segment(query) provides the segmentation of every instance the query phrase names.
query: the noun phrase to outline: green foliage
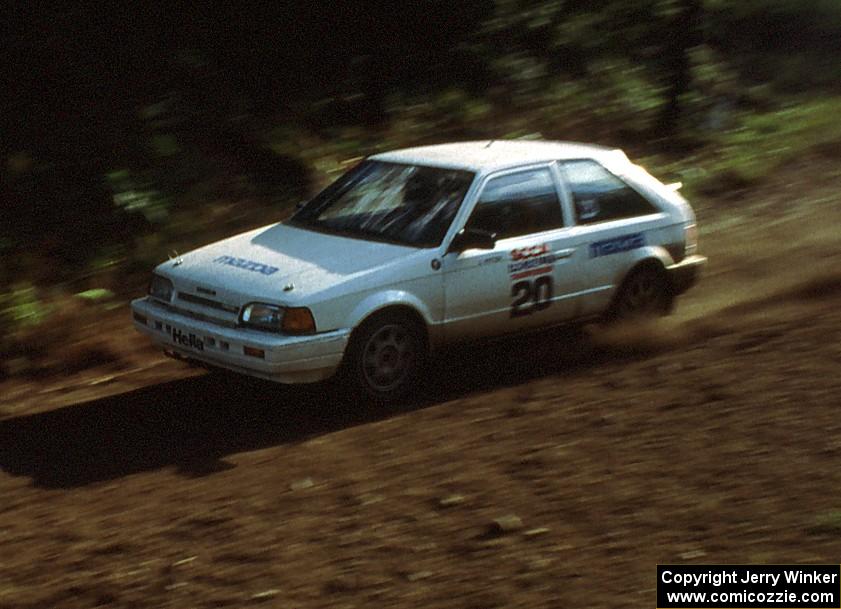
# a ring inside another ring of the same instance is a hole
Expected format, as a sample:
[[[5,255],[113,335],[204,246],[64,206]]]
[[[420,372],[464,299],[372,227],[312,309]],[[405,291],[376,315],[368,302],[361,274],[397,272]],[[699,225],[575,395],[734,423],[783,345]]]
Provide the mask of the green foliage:
[[[92,272],[103,272],[118,266],[124,262],[130,250],[130,244],[120,243],[106,246],[100,249],[97,253],[90,261],[88,265]]]
[[[719,151],[722,159],[717,168],[723,169],[729,166],[737,166],[753,179],[767,174],[769,169],[791,160],[809,149],[824,143],[838,141],[841,137],[841,123],[838,118],[841,107],[841,98],[799,100],[772,112],[746,114],[740,126],[726,134]]]
[[[738,126],[724,133],[715,144],[716,158],[708,163],[707,169],[711,182],[719,176],[726,176],[744,185],[754,184],[785,164],[796,160],[823,144],[841,142],[841,123],[837,120],[841,107],[841,98],[799,100],[781,109],[763,113],[748,113],[743,116]]]
[[[77,293],[76,297],[93,302],[112,299],[114,296],[113,292],[104,288],[94,288]]]
[[[326,85],[318,90],[282,82],[273,85],[285,94],[258,109],[263,82],[272,72],[268,63],[252,74],[245,56],[242,74],[227,69],[210,48],[179,48],[167,59],[160,82],[138,82],[131,94],[131,110],[106,123],[121,138],[92,138],[89,147],[102,157],[81,158],[77,149],[67,145],[56,159],[24,140],[11,147],[1,176],[15,217],[27,219],[12,228],[0,227],[0,252],[8,259],[0,283],[24,277],[41,286],[53,275],[36,269],[49,259],[103,287],[120,271],[146,271],[174,248],[184,250],[242,228],[281,219],[292,205],[326,184],[358,157],[391,148],[453,140],[532,136],[589,141],[628,148],[636,159],[647,154],[646,164],[685,182],[687,190],[713,195],[750,186],[808,149],[841,141],[838,98],[826,96],[841,80],[841,4],[836,0],[699,0],[702,13],[680,30],[681,19],[697,0],[491,0],[470,4],[482,18],[469,21],[444,52],[405,59],[412,68],[402,69],[385,55],[352,53],[338,58]],[[3,296],[4,317],[11,319],[27,308],[18,288]],[[672,103],[680,106],[675,131],[657,131]],[[780,94],[818,83],[826,89],[794,97]],[[401,50],[423,52],[423,45],[406,44]],[[7,255],[15,248],[35,253]],[[93,124],[80,126],[81,131],[95,131]],[[38,319],[31,309],[23,318]]]
[[[100,306],[105,310],[112,310],[120,307],[121,303],[116,300],[115,295],[111,290],[104,288],[93,288],[75,294],[76,298],[80,299],[92,305]]]
[[[661,107],[663,87],[643,68],[624,60],[596,62],[592,68],[592,75],[585,83],[590,92],[584,98],[588,100],[589,111],[593,117],[610,125],[619,125],[628,132],[642,133],[651,128]],[[581,110],[587,113],[587,107]]]
[[[114,204],[128,212],[139,212],[151,223],[160,223],[167,218],[170,200],[166,197],[149,182],[142,179],[127,169],[123,169],[109,172],[106,176],[107,183],[113,195]]]
[[[812,524],[806,528],[807,532],[814,535],[837,535],[841,534],[841,510],[833,509],[816,516]]]
[[[13,284],[7,292],[0,294],[0,323],[7,333],[17,328],[36,326],[46,318],[50,312],[50,308],[39,299],[35,286],[25,282]]]
[[[644,159],[644,164],[655,169],[658,175],[680,180],[684,183],[686,193],[691,197],[697,194],[712,196],[732,194],[758,184],[786,165],[841,146],[841,123],[836,118],[841,112],[841,97],[791,98],[779,108],[762,112],[731,109],[728,119],[729,127],[721,131],[707,133],[703,146],[690,154],[674,157],[654,155]]]

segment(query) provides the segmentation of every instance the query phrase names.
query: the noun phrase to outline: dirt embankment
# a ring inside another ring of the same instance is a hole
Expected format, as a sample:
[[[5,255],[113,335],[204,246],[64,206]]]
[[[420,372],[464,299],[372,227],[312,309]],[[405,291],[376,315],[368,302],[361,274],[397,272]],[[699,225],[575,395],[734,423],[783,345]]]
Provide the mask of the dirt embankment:
[[[677,315],[658,324],[586,332],[584,337],[562,332],[448,353],[440,360],[420,397],[392,413],[377,412],[326,393],[323,387],[293,388],[201,375],[144,355],[129,375],[91,371],[58,385],[4,385],[0,413],[0,609],[47,607],[470,607],[653,606],[656,562],[753,563],[836,562],[841,551],[841,421],[837,412],[841,390],[841,257],[835,194],[841,178],[799,188],[790,176],[764,194],[699,206],[703,250],[711,258],[706,278],[681,301]]]

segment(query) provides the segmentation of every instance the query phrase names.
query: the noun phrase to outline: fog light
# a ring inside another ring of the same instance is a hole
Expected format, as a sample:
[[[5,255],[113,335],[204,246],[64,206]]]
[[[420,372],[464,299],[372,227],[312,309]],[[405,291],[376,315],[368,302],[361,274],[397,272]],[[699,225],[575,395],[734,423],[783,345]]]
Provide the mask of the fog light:
[[[251,347],[247,346],[243,346],[243,351],[245,355],[262,359],[265,359],[265,352],[264,350]]]

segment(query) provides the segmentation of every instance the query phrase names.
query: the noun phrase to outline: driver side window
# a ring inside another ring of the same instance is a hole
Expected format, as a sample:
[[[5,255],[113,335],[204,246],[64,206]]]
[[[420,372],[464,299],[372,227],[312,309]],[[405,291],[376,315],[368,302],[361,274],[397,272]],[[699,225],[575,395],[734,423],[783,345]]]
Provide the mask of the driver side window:
[[[563,227],[562,210],[551,171],[547,168],[540,168],[506,175],[491,179],[486,185],[467,223],[468,228],[480,229],[497,235],[497,239],[526,235]]]

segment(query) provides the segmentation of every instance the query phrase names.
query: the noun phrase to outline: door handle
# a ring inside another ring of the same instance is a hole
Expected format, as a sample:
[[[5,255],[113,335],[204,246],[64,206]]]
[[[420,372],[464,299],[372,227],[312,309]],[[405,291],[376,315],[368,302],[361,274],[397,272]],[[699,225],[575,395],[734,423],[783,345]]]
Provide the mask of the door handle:
[[[565,249],[559,250],[553,253],[558,258],[562,259],[571,257],[575,253],[576,248],[569,248]]]
[[[482,266],[486,265],[500,263],[503,259],[503,255],[493,255],[482,258],[476,266]]]

